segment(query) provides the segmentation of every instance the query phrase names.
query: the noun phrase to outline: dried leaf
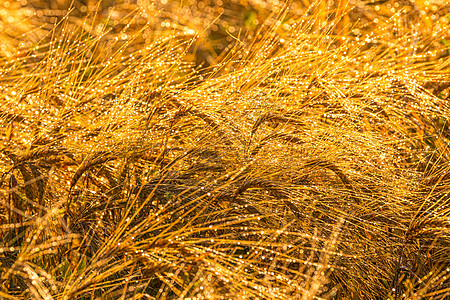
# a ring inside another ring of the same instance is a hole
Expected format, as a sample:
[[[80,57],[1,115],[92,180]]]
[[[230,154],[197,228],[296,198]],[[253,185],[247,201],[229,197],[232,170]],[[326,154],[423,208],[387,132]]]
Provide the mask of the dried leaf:
[[[6,132],[6,138],[8,142],[10,142],[12,137],[13,131],[13,122],[11,121],[8,125]]]

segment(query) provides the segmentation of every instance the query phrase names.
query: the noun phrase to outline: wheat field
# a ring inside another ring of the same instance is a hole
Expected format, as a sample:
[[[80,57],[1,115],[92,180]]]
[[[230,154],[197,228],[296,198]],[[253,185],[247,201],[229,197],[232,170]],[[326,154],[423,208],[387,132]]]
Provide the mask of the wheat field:
[[[115,0],[0,1],[0,299],[332,299],[450,299],[450,4],[445,0],[331,0],[327,1],[291,0]]]

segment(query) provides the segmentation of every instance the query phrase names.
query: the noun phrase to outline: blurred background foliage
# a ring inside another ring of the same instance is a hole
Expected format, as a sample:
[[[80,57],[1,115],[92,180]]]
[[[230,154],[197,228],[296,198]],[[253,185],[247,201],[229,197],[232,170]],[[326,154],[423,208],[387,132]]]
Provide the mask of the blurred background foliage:
[[[233,0],[229,1],[215,0],[206,1],[188,0],[183,1],[163,0],[159,1],[141,0],[105,0],[100,2],[88,0],[62,0],[50,1],[31,0],[9,1],[1,0],[0,5],[0,30],[2,43],[0,53],[3,57],[10,57],[17,53],[17,49],[29,49],[44,39],[52,28],[66,16],[74,26],[81,26],[93,36],[111,28],[110,35],[124,42],[135,36],[137,31],[142,31],[138,38],[143,45],[161,37],[173,35],[195,36],[195,41],[185,58],[199,65],[208,66],[224,58],[237,42],[247,46],[265,37],[265,28],[276,28],[276,34],[283,36],[299,21],[310,22],[314,18],[311,32],[318,33],[315,29],[320,28],[322,32],[336,37],[336,41],[340,44],[340,38],[357,39],[367,33],[383,38],[382,43],[405,35],[405,47],[412,46],[424,37],[433,40],[426,50],[437,50],[433,57],[437,58],[447,55],[450,50],[450,4],[444,0],[334,0],[324,1],[292,0],[287,2],[276,0]],[[133,41],[133,47],[139,47],[139,41]]]

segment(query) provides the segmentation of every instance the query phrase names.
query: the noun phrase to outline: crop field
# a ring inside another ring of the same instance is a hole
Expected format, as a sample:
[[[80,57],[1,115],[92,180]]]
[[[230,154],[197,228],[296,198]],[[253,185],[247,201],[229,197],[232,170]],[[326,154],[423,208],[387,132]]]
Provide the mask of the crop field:
[[[0,299],[85,300],[106,299],[450,299],[450,2],[446,0],[127,0],[0,0]]]

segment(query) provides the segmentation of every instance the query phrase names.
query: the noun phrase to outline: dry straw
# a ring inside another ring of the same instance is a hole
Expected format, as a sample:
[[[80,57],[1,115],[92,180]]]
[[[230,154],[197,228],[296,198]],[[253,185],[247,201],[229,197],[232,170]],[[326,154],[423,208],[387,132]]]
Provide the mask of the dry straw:
[[[8,48],[0,47],[0,298],[9,299],[423,299],[445,299],[450,291],[448,150],[449,80],[449,5],[443,1],[368,2],[336,1],[190,1],[101,1],[46,1],[0,1],[0,40]],[[15,23],[28,36],[10,35]]]

